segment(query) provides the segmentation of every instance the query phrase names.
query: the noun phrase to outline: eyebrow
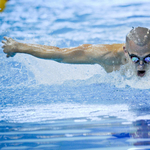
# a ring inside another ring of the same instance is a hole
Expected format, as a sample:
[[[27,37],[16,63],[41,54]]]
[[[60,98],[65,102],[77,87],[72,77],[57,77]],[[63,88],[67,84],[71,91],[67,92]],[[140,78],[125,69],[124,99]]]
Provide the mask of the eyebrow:
[[[134,54],[130,54],[131,57],[138,57],[138,58],[140,57]]]
[[[149,57],[150,57],[150,54],[149,54],[144,57],[144,58]]]
[[[130,54],[128,51],[129,56],[131,57],[135,57],[140,58],[140,57],[134,54]]]
[[[134,54],[130,54],[128,51],[129,56],[134,57],[140,58],[140,57]],[[150,54],[147,55],[142,58],[150,57]]]

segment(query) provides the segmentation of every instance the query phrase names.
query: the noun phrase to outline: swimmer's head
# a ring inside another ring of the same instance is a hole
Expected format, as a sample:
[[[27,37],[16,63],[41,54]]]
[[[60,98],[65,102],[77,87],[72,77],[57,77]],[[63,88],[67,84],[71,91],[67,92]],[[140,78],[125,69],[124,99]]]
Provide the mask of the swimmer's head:
[[[126,47],[124,47],[124,50],[132,65],[134,65],[135,70],[138,76],[143,77],[148,69],[150,69],[150,30],[148,28],[138,27],[136,28],[134,28],[127,34],[126,39]]]

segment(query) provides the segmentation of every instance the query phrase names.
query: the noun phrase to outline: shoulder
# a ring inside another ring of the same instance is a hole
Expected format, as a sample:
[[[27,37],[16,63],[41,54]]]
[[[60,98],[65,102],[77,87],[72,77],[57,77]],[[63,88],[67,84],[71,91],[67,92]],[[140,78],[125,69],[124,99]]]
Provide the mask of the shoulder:
[[[116,56],[121,54],[122,56],[123,52],[124,54],[123,47],[125,44],[100,44],[96,45],[86,45],[89,47],[87,48],[88,52],[89,52],[96,57],[102,57],[106,56],[107,57],[116,55]]]
[[[123,46],[125,46],[125,44],[123,43],[119,44],[113,43],[115,44],[106,44],[102,45],[109,51],[118,53],[116,52],[122,52],[123,50]]]

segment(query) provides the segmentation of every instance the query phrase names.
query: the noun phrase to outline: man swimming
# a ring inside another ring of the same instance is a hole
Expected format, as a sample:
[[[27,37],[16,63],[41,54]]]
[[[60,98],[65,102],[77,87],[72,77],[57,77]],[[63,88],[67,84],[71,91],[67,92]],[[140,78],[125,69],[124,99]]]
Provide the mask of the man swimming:
[[[35,44],[30,44],[20,43],[12,39],[13,38],[4,37],[4,39],[6,39],[1,42],[5,45],[2,46],[3,50],[3,52],[7,54],[6,58],[7,57],[12,57],[17,53],[23,53],[30,54],[36,57],[46,59],[51,59],[57,61],[57,62],[75,64],[98,64],[102,66],[108,73],[120,69],[120,67],[126,64],[129,64],[133,71],[137,76],[143,77],[146,73],[146,72],[149,68],[150,60],[150,32],[148,28],[138,27],[134,28],[127,34],[126,39],[126,43],[124,44],[111,44],[113,45],[105,44],[92,45],[90,44],[84,44],[80,46],[73,48],[60,48],[52,46],[48,46]]]

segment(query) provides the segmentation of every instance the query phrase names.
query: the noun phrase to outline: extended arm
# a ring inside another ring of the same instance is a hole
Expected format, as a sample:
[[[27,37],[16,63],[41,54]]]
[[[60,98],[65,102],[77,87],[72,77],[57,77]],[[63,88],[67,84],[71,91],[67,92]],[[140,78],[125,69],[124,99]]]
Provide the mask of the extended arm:
[[[112,66],[114,67],[122,64],[122,58],[123,52],[122,50],[123,44],[103,45],[98,45],[84,44],[78,47],[74,48],[60,48],[52,46],[48,46],[35,44],[30,44],[20,43],[10,38],[5,37],[3,38],[7,40],[5,42],[3,39],[2,43],[4,43],[3,47],[1,47],[5,50],[3,50],[7,55],[7,57],[13,56],[17,53],[23,53],[30,54],[36,57],[46,59],[51,59],[56,61],[65,63],[82,64],[99,64],[103,66],[107,72],[111,72],[110,67],[112,68]]]
[[[6,37],[3,38],[7,40],[5,42],[4,40],[1,42],[5,44],[2,47],[5,54],[6,52],[7,56],[8,57],[12,57],[17,53],[23,53],[30,54],[36,57],[46,59],[50,59],[55,60],[59,62],[70,63],[76,63],[74,64],[83,63],[83,64],[92,63],[92,64],[95,63],[91,60],[90,59],[91,56],[90,56],[88,51],[87,48],[91,44],[87,45],[85,43],[85,47],[84,45],[74,48],[61,48],[61,49],[57,47],[51,46],[42,45],[34,44],[30,44],[20,43],[10,38]]]

